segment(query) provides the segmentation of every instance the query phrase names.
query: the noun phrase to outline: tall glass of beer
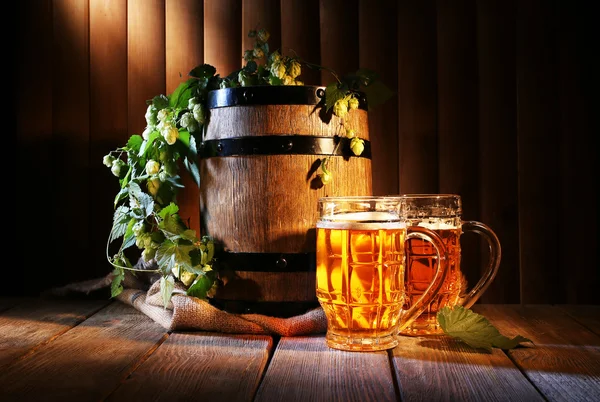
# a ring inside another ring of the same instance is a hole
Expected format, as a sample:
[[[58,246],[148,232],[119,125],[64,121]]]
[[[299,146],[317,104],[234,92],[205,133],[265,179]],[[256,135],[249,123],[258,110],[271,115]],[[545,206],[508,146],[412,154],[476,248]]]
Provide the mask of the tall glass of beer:
[[[316,224],[317,234],[316,256],[317,270],[316,294],[327,318],[326,342],[332,348],[353,351],[370,351],[394,348],[398,343],[397,335],[400,327],[408,324],[433,298],[443,283],[445,264],[436,264],[429,284],[409,308],[402,308],[407,301],[405,292],[406,240],[419,239],[434,247],[437,261],[445,260],[445,248],[438,235],[427,228],[417,228],[407,234],[405,202],[402,198],[368,196],[364,197],[325,197],[318,200],[319,219]]]
[[[444,243],[448,258],[445,280],[440,290],[419,316],[408,325],[400,329],[400,333],[406,335],[434,335],[443,333],[437,321],[437,313],[442,307],[461,305],[467,308],[471,307],[485,291],[496,276],[500,264],[501,248],[499,240],[490,227],[478,221],[462,221],[462,198],[455,194],[405,194],[400,196],[405,200],[409,228],[408,233],[413,228],[427,228],[437,233]],[[434,279],[440,263],[435,248],[429,243],[420,239],[409,239],[407,243],[407,266],[405,272],[405,284],[407,291],[407,308],[420,300],[422,294]],[[473,232],[483,236],[489,247],[489,257],[484,267],[479,281],[470,289],[460,267],[461,255],[460,236],[466,232]]]

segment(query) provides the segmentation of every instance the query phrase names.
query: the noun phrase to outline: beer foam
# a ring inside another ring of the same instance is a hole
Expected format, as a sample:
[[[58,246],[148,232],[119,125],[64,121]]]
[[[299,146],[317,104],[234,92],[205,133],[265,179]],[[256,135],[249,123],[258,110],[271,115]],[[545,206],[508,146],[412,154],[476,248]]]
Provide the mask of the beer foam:
[[[456,229],[459,228],[455,225],[449,224],[445,222],[441,221],[422,221],[417,224],[417,226],[424,227],[430,230],[443,230]]]
[[[386,229],[398,229],[406,227],[406,223],[400,219],[398,215],[386,212],[372,211],[374,212],[363,212],[345,213],[333,214],[322,216],[317,224],[318,228],[341,229],[371,230]]]

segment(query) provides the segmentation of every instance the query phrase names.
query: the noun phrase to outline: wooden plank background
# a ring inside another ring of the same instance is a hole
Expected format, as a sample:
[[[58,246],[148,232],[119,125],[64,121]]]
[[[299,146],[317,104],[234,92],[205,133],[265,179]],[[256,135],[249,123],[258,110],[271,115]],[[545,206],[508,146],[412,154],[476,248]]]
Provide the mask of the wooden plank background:
[[[257,25],[271,30],[271,43],[344,74],[363,66],[377,70],[395,96],[370,114],[370,135],[373,147],[373,188],[375,194],[436,192],[460,193],[464,199],[464,219],[483,221],[494,228],[501,240],[503,256],[499,275],[481,300],[487,303],[533,303],[600,304],[598,264],[596,258],[597,199],[592,173],[594,160],[592,110],[594,67],[591,49],[594,27],[588,3],[563,0],[361,1],[299,0],[47,0],[18,2],[15,19],[31,22],[18,27],[12,61],[17,80],[11,80],[17,151],[14,168],[17,185],[5,203],[17,229],[17,262],[7,267],[6,295],[36,294],[50,287],[101,276],[112,270],[105,257],[106,240],[111,224],[112,200],[117,191],[117,182],[102,164],[102,156],[143,130],[147,99],[172,90],[194,66],[207,61],[224,76],[242,65],[242,50],[248,45],[246,30]],[[465,270],[472,283],[479,273],[480,260],[486,257],[478,239],[465,238]],[[193,228],[199,230],[197,194],[190,180],[178,199]],[[332,79],[326,72],[305,71],[307,84],[326,84]]]

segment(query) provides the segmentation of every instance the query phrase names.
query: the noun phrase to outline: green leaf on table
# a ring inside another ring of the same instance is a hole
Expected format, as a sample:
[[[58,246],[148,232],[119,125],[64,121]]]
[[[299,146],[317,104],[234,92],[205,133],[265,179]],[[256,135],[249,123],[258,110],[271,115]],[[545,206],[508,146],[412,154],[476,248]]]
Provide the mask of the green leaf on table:
[[[518,335],[511,339],[503,335],[483,316],[461,306],[455,306],[455,308],[445,307],[439,310],[437,314],[437,319],[441,327],[446,334],[450,336],[461,340],[474,348],[482,348],[491,351],[493,347],[504,349],[511,349],[523,342],[533,342],[529,339]]]

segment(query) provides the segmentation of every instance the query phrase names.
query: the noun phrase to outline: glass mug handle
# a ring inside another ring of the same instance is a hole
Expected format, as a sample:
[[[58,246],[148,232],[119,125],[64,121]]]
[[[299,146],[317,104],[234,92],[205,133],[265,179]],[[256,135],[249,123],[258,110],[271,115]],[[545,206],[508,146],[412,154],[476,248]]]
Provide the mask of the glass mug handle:
[[[481,278],[468,294],[458,303],[465,308],[470,308],[481,296],[487,289],[497,274],[499,268],[501,257],[501,246],[498,238],[494,232],[489,226],[477,221],[462,221],[462,229],[463,233],[468,232],[473,232],[483,236],[487,242],[489,247],[489,258],[483,274]]]
[[[431,244],[434,248],[438,258],[438,262],[433,279],[418,301],[412,305],[409,309],[403,311],[401,310],[399,323],[397,332],[400,332],[411,324],[427,307],[439,291],[446,277],[447,265],[447,252],[443,242],[437,233],[421,226],[411,226],[407,228],[407,233],[405,241],[405,246],[411,238],[417,238],[425,241]]]

